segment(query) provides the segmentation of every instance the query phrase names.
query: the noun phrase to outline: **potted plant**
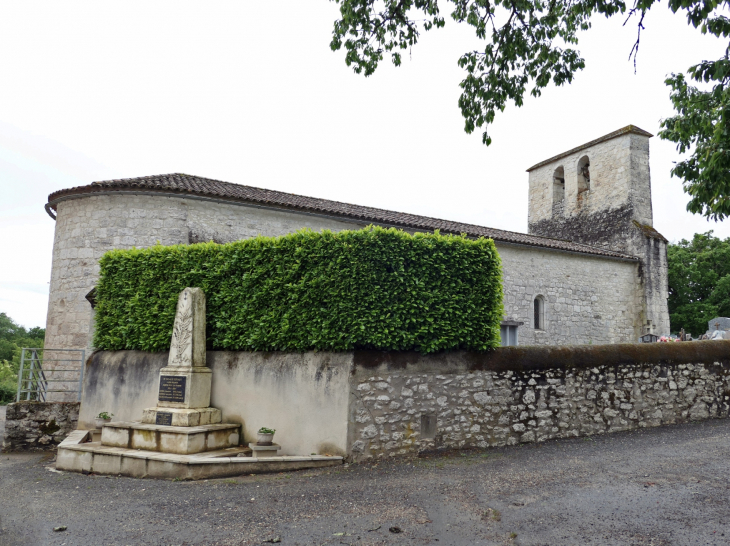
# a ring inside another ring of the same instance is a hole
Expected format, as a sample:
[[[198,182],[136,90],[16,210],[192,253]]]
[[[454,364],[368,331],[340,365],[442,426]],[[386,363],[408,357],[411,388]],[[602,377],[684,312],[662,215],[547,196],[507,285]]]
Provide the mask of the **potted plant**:
[[[265,427],[261,427],[257,434],[257,445],[264,446],[268,446],[272,445],[273,441],[273,437],[276,429],[272,429]]]
[[[105,411],[101,411],[95,419],[95,425],[97,429],[102,429],[103,425],[109,423],[114,415]]]

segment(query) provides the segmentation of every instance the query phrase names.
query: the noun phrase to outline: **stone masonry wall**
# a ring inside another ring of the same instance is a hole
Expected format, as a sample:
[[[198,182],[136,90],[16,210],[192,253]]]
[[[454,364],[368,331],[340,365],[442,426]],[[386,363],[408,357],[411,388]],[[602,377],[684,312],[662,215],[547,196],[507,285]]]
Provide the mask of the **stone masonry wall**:
[[[564,345],[626,343],[635,342],[641,334],[641,321],[642,311],[639,287],[637,263],[546,251],[538,248],[517,247],[496,243],[503,265],[505,318],[525,323],[517,328],[519,345]],[[534,329],[534,298],[541,295],[544,302],[544,329]]]
[[[649,163],[649,140],[647,136],[628,133],[584,148],[565,157],[554,160],[531,171],[528,221],[530,234],[553,237],[623,252],[641,259],[641,265],[636,281],[640,289],[641,299],[636,315],[640,320],[639,336],[645,333],[668,334],[670,327],[667,303],[668,281],[666,262],[666,240],[652,228],[651,185]],[[565,199],[562,206],[556,208],[553,203],[553,174],[558,167],[565,170]],[[584,155],[590,158],[590,191],[578,192],[578,163]]]
[[[703,342],[721,344],[710,348],[712,354],[665,355],[672,347],[640,348],[647,362],[635,362],[629,346],[582,348],[576,360],[575,350],[520,349],[502,348],[496,357],[484,356],[484,363],[464,353],[406,357],[407,362],[392,360],[393,354],[374,364],[372,356],[355,356],[355,369],[351,384],[350,441],[352,459],[359,460],[409,454],[441,448],[481,448],[599,434],[713,418],[727,418],[730,410],[730,342]],[[686,352],[698,349],[682,347]],[[683,344],[699,346],[700,342]]]
[[[529,194],[528,223],[532,234],[533,227],[544,221],[553,221],[578,216],[590,216],[596,213],[630,207],[632,218],[643,224],[652,225],[652,213],[649,162],[649,137],[634,134],[627,134],[593,145],[532,170],[529,175]],[[553,176],[558,167],[563,167],[565,183],[564,201],[560,217],[555,217],[553,206]],[[579,192],[578,181],[578,163],[586,155],[590,162],[590,191]],[[559,237],[556,233],[548,236]]]
[[[45,343],[45,347],[57,349],[81,349],[89,346],[91,308],[84,296],[96,285],[99,269],[98,260],[109,249],[145,248],[156,244],[169,245],[213,241],[223,243],[259,235],[278,236],[303,228],[340,230],[362,227],[356,224],[308,215],[298,214],[195,199],[143,194],[122,193],[115,195],[98,195],[63,201],[58,204]],[[47,350],[48,358],[59,358],[62,353],[50,354]]]
[[[302,228],[339,230],[359,228],[363,225],[322,217],[194,199],[144,194],[121,193],[113,195],[98,195],[62,201],[58,205],[45,343],[47,348],[80,349],[90,346],[91,308],[84,296],[96,285],[99,269],[98,260],[107,251],[114,248],[148,247],[159,243],[163,245],[184,244],[213,240],[221,243],[261,235],[273,236],[286,234]],[[632,295],[635,285],[635,264],[588,256],[545,251],[529,247],[518,247],[499,244],[505,275],[505,301],[507,317],[526,322],[519,330],[521,344],[609,343],[634,341],[638,336],[634,325],[637,308]],[[532,294],[542,294],[546,299],[547,329],[535,332],[532,326]],[[68,354],[46,351],[46,358],[68,358]]]
[[[5,436],[3,444],[3,451],[35,451],[54,450],[59,443],[72,431],[76,429],[80,406],[79,402],[20,402],[7,405]]]

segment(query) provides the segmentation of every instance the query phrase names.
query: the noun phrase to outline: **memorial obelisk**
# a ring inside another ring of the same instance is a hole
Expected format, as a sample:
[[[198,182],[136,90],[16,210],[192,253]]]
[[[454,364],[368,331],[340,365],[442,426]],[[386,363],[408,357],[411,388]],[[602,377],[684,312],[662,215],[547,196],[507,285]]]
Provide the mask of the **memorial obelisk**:
[[[157,407],[143,410],[142,422],[148,424],[190,427],[221,423],[221,410],[210,407],[212,370],[206,366],[206,304],[204,292],[199,288],[185,288],[179,295],[168,361],[168,365],[160,370],[158,397]]]

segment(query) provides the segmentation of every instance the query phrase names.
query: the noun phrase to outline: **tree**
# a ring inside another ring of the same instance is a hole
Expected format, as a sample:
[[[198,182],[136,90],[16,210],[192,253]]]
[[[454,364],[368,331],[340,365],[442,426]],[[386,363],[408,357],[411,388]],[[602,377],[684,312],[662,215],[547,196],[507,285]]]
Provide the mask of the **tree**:
[[[630,53],[636,61],[645,14],[657,0],[636,0],[632,8],[622,0],[440,0],[355,0],[332,0],[340,5],[340,18],[334,25],[331,49],[346,49],[345,61],[357,74],[371,75],[387,53],[396,67],[402,63],[401,52],[417,44],[421,32],[445,26],[446,20],[439,7],[453,3],[452,20],[471,26],[478,39],[485,41],[484,50],[466,52],[457,61],[467,74],[460,84],[462,91],[459,102],[467,134],[482,128],[482,140],[487,146],[492,142],[486,128],[510,101],[521,107],[526,93],[537,97],[550,82],[558,86],[571,82],[576,72],[586,65],[576,49],[578,31],[590,29],[590,17],[624,15],[637,21],[637,39]],[[730,216],[730,128],[727,124],[729,97],[730,57],[727,49],[724,57],[716,61],[703,61],[687,70],[691,80],[711,85],[712,90],[704,91],[690,85],[684,74],[674,74],[667,79],[676,115],[661,122],[660,137],[675,142],[680,153],[693,150],[690,158],[677,164],[671,173],[683,180],[684,189],[691,197],[687,210],[718,220]],[[668,0],[671,12],[686,14],[688,23],[701,32],[724,38],[730,37],[730,20],[717,11],[730,5],[730,0]]]
[[[45,329],[37,327],[27,329],[16,323],[4,313],[0,313],[0,405],[5,404],[13,400],[16,392],[22,347],[43,348]]]
[[[696,336],[705,333],[708,327],[708,321],[718,316],[730,316],[730,238],[722,240],[713,236],[711,231],[695,235],[691,241],[684,240],[668,246],[669,304],[670,319],[672,330],[677,331],[682,328]]]

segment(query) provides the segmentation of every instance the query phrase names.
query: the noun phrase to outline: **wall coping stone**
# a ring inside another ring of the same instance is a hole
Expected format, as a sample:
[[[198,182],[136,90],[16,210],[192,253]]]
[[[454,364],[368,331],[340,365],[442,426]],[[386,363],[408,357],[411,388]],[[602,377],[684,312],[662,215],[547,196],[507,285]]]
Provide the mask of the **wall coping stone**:
[[[445,353],[422,354],[410,351],[374,351],[354,350],[354,364],[355,368],[374,369],[383,366],[390,370],[404,370],[411,366],[416,366],[425,372],[426,368],[436,373],[453,373],[461,371],[531,371],[555,368],[591,368],[599,366],[614,366],[644,364],[675,364],[686,363],[697,364],[730,363],[730,340],[706,341],[596,345],[508,347],[501,347],[489,352],[474,352],[460,351]]]

